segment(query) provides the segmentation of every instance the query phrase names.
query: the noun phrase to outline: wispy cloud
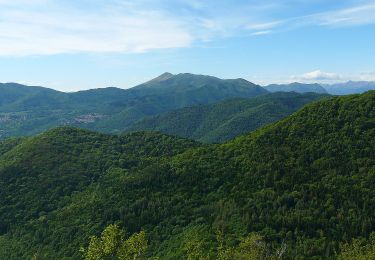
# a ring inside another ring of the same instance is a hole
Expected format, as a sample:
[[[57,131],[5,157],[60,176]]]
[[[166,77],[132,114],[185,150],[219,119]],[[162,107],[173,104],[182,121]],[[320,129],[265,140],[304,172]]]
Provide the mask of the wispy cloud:
[[[300,75],[294,75],[289,78],[293,81],[310,82],[321,82],[338,81],[343,80],[343,77],[337,74],[328,72],[324,72],[320,70],[316,70]]]
[[[296,81],[306,83],[334,83],[350,81],[375,81],[375,71],[369,71],[359,72],[347,74],[340,74],[329,72],[325,72],[321,70],[317,70],[309,72],[299,75],[293,75],[288,78],[278,79],[279,81],[284,82],[288,82],[288,83]]]
[[[348,74],[340,73],[325,72],[320,70],[313,71],[297,75],[278,75],[280,76],[271,75],[263,77],[252,76],[246,78],[250,81],[261,85],[278,84],[289,84],[294,82],[307,83],[330,84],[340,83],[344,82],[353,81],[371,81],[375,82],[375,71],[368,71],[352,73]]]
[[[159,49],[184,48],[192,46],[196,43],[215,40],[219,38],[243,35],[260,36],[304,26],[317,26],[332,27],[355,26],[375,23],[375,1],[364,2],[360,5],[352,6],[331,11],[323,11],[312,13],[304,13],[300,16],[293,16],[296,12],[290,12],[285,11],[293,8],[289,0],[260,2],[255,0],[239,1],[237,5],[230,1],[198,0],[139,0],[135,1],[125,0],[83,0],[69,1],[47,0],[0,0],[0,56],[19,55],[44,55],[66,53],[104,53],[108,52],[123,53],[132,53],[143,52]]]
[[[375,81],[375,71],[368,71],[366,72],[361,72],[359,75],[358,80],[369,81]]]
[[[244,28],[255,32],[259,30],[266,30],[280,31],[293,29],[308,26],[340,27],[356,26],[372,24],[375,24],[375,3],[370,3],[364,4],[332,11],[327,11],[309,14],[307,15],[293,17],[289,17],[284,19],[275,21],[271,21],[252,24],[246,25]]]
[[[274,28],[278,26],[279,26],[285,22],[283,21],[273,21],[271,22],[255,24],[249,24],[245,26],[246,29],[253,30],[266,30]]]
[[[39,0],[29,0],[30,9],[20,8],[22,1],[16,0],[20,5],[15,5],[12,1],[0,0],[0,55],[18,55],[51,54],[83,52],[142,52],[154,49],[188,47],[193,40],[192,36],[182,25],[179,21],[160,12],[146,9],[125,8],[120,5],[103,6],[103,9],[88,10],[61,5],[57,1]]]
[[[375,23],[375,3],[367,4],[339,10],[331,12],[328,12],[317,14],[311,17],[318,23],[325,26],[354,26],[359,25],[370,24]]]
[[[60,1],[56,0],[0,0],[0,56],[48,55],[66,53],[111,53],[133,53],[144,52],[153,50],[190,47],[195,43],[210,41],[217,38],[228,37],[238,34],[243,24],[243,19],[248,15],[249,11],[264,10],[268,8],[263,4],[256,4],[247,9],[248,4],[238,6],[228,2],[224,3],[210,0],[205,1],[199,0],[109,0],[105,1],[95,0]],[[267,30],[263,30],[253,35],[265,34]],[[228,11],[230,16],[223,15]]]
[[[257,36],[266,35],[272,33],[272,31],[270,30],[267,30],[263,31],[257,31],[252,33],[251,35],[253,36]]]

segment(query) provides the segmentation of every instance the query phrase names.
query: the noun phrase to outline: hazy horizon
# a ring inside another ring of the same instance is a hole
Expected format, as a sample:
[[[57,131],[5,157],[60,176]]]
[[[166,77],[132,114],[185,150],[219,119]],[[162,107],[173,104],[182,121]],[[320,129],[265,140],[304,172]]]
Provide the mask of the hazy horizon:
[[[122,87],[114,85],[107,86],[103,86],[83,88],[74,90],[67,90],[62,87],[53,87],[42,85],[34,84],[30,84],[27,82],[0,82],[0,84],[11,84],[13,83],[33,87],[39,87],[48,88],[59,91],[64,92],[75,92],[89,90],[96,89],[115,88],[124,89],[124,90],[133,88],[138,86],[160,76],[165,73],[170,73],[165,71],[164,73],[154,76],[154,77],[142,82],[139,82],[138,84],[126,87]],[[221,78],[214,75],[194,74],[195,75],[210,76],[221,79],[225,80],[236,79],[244,79],[250,82],[263,87],[267,87],[269,85],[274,85],[272,84],[281,85],[286,85],[294,83],[311,84],[318,84],[322,86],[330,85],[341,84],[349,82],[357,82],[356,80],[352,80],[348,79],[349,80],[338,81],[326,83],[309,81],[308,82],[292,80],[288,81],[280,81],[270,82],[266,84],[261,84],[241,77],[229,78]],[[182,72],[178,73],[172,75],[185,74],[192,74],[188,72]],[[375,81],[366,81],[369,82],[375,82]],[[360,81],[362,80],[357,80]]]

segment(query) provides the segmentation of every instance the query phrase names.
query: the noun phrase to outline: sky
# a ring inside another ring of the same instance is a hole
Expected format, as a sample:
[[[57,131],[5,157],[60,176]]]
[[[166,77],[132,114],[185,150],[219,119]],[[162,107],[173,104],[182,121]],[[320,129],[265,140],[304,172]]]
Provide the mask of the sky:
[[[362,80],[375,81],[375,0],[220,0],[32,0],[0,0],[0,82],[16,82],[29,85],[39,85],[65,91],[72,91],[113,86],[123,88],[128,88],[149,80],[165,72],[206,74],[224,78],[243,78],[258,84],[301,82],[331,83],[352,80]]]

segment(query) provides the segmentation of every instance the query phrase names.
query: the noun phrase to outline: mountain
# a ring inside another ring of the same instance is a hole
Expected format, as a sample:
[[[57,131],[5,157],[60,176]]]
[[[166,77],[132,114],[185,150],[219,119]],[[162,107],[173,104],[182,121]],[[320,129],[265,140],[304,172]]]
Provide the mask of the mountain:
[[[327,92],[321,85],[317,84],[308,84],[300,83],[294,82],[296,83],[286,84],[273,84],[263,87],[270,92],[291,92],[304,93],[308,92],[323,93],[327,93]]]
[[[210,76],[185,73],[174,75],[169,73],[165,73],[157,78],[133,88],[132,91],[140,94],[145,90],[148,96],[149,93],[162,94],[168,94],[172,91],[186,93],[193,96],[201,103],[207,103],[221,99],[227,98],[229,96],[239,96],[237,95],[254,96],[268,93],[263,88],[243,79],[229,79],[225,80]]]
[[[187,106],[212,103],[229,98],[238,97],[253,97],[267,93],[263,88],[242,79],[224,80],[209,76],[186,74],[164,74],[146,83],[130,89],[109,88],[88,90],[71,93],[65,93],[41,87],[29,87],[17,84],[0,84],[0,138],[15,136],[33,135],[54,127],[68,125],[109,133],[119,133],[140,119]]]
[[[333,84],[328,84],[324,85],[324,87],[330,94],[339,95],[356,94],[363,93],[370,90],[375,90],[375,82],[361,81],[347,81],[349,82]]]
[[[311,93],[303,94],[299,94],[294,92],[284,93],[280,92],[261,96],[249,99],[239,98],[227,100],[207,105],[201,105],[179,109],[152,117],[146,118],[134,124],[128,131],[159,131],[163,133],[194,139],[203,142],[223,142],[261,127],[262,126],[279,120],[293,113],[306,104],[327,96],[327,95]]]
[[[37,93],[39,91],[35,88],[30,88],[19,84],[13,83],[0,83],[0,93],[1,91],[0,100],[0,105],[2,106],[11,103],[28,95]]]
[[[9,83],[1,84],[0,82],[0,106],[1,112],[24,111],[22,110],[44,109],[52,107],[55,109],[61,107],[63,101],[67,94],[46,88],[34,86],[25,86],[20,84],[14,83]]]
[[[1,147],[0,168],[0,259],[80,259],[80,246],[87,246],[90,236],[99,234],[107,225],[116,223],[129,234],[145,230],[149,242],[148,257],[157,256],[161,259],[185,259],[190,250],[213,259],[218,249],[238,245],[243,237],[252,232],[264,236],[268,244],[259,243],[270,250],[282,247],[285,251],[284,259],[332,259],[340,249],[340,244],[353,238],[366,239],[374,232],[375,222],[374,218],[375,134],[375,90],[359,95],[334,97],[309,104],[289,117],[220,145],[203,145],[188,140],[155,133],[134,133],[121,136],[112,136],[69,128],[58,128],[36,136],[5,143],[7,147]]]
[[[130,127],[136,122],[146,116],[150,116],[184,107],[202,104],[207,104],[235,97],[254,97],[268,93],[266,90],[259,86],[242,79],[228,80],[224,80],[209,76],[189,74],[180,74],[174,75],[165,73],[155,79],[128,90],[130,98],[125,107],[121,112],[98,122],[90,129],[107,132],[121,132]]]

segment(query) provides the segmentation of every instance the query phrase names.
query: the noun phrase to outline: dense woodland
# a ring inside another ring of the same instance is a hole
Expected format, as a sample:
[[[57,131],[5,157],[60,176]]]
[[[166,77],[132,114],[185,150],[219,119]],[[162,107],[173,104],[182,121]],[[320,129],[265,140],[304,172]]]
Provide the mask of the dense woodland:
[[[283,258],[316,259],[363,255],[363,259],[373,254],[375,223],[375,90],[364,94],[328,98],[308,105],[287,118],[222,144],[204,144],[158,133],[140,132],[114,136],[66,127],[54,129],[33,137],[5,140],[0,143],[0,259],[81,259],[96,246],[101,248],[108,227],[116,227],[122,254],[134,254],[134,244],[140,245],[139,256],[163,259],[227,259],[254,256],[271,259],[282,253]]]
[[[201,105],[179,109],[159,115],[143,119],[131,126],[127,131],[159,131],[163,133],[179,136],[192,139],[206,143],[218,143],[230,140],[237,136],[248,133],[267,124],[275,122],[291,114],[307,104],[329,96],[315,93],[298,94],[294,92],[284,93],[280,92],[247,99],[241,98],[231,99],[207,105]]]

